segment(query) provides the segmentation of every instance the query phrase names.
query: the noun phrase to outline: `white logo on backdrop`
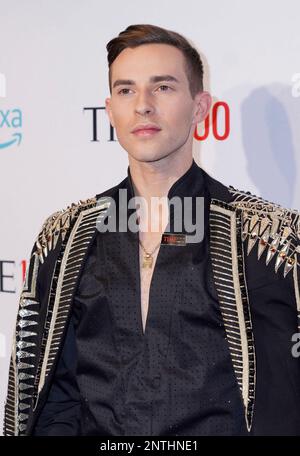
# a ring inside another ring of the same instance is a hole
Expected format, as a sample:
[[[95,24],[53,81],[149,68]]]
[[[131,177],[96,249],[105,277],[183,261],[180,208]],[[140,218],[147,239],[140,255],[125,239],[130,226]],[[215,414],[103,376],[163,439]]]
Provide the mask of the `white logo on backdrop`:
[[[1,98],[5,98],[6,96],[6,78],[4,74],[2,73],[0,73],[0,96]]]

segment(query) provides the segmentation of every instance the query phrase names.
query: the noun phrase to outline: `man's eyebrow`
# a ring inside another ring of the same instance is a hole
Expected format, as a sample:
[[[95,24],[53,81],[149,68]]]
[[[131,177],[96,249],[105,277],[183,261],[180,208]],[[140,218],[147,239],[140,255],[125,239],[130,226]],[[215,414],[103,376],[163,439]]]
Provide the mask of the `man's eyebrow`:
[[[151,83],[164,82],[162,81],[174,82],[179,83],[179,80],[174,76],[166,74],[167,75],[159,75],[150,77],[149,82]],[[114,82],[113,87],[114,88],[120,85],[135,85],[135,81],[128,79],[118,79]]]

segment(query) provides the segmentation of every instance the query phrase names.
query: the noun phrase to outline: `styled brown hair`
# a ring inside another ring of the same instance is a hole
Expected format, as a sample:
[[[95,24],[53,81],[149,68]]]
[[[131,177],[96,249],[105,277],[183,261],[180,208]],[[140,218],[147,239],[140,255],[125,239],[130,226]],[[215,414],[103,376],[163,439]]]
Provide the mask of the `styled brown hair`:
[[[108,54],[107,58],[109,67],[109,88],[111,93],[112,89],[111,84],[111,65],[120,53],[126,48],[134,48],[144,44],[158,43],[171,45],[182,51],[185,58],[185,69],[189,83],[189,87],[192,98],[194,98],[196,93],[203,90],[203,64],[200,56],[197,50],[188,42],[186,38],[176,32],[169,30],[150,24],[136,24],[129,26],[116,37],[109,41],[106,46]]]

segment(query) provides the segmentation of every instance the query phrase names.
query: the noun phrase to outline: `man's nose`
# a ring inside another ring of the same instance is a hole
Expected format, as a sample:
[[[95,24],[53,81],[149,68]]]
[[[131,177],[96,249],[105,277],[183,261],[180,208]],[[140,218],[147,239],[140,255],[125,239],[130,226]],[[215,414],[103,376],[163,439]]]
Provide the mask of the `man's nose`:
[[[148,114],[154,112],[154,106],[153,102],[151,98],[151,95],[145,92],[141,92],[138,96],[136,100],[135,111],[140,114]]]

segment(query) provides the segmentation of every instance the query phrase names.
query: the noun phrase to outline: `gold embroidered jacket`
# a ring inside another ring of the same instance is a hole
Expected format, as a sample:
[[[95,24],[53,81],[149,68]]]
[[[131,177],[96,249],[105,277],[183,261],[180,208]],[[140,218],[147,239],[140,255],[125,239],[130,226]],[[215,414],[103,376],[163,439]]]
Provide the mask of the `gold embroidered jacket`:
[[[109,197],[113,196],[120,185],[97,196],[70,206],[49,216],[44,223],[33,246],[20,299],[11,356],[7,397],[5,408],[4,435],[31,435],[37,414],[45,402],[53,374],[64,338],[72,304],[72,298],[88,248],[96,231],[96,224],[106,216],[110,204]],[[256,249],[257,262],[264,260],[266,268],[271,268],[285,279],[292,276],[293,287],[292,291],[296,314],[300,322],[299,268],[300,264],[300,218],[298,210],[290,210],[246,192],[225,186],[205,173],[210,191],[210,251],[212,259],[213,272],[233,367],[243,400],[247,427],[250,431],[254,411],[256,363],[251,317],[251,308],[247,292],[248,278],[245,272],[245,262],[251,250]],[[232,331],[232,322],[238,327],[239,331]]]

